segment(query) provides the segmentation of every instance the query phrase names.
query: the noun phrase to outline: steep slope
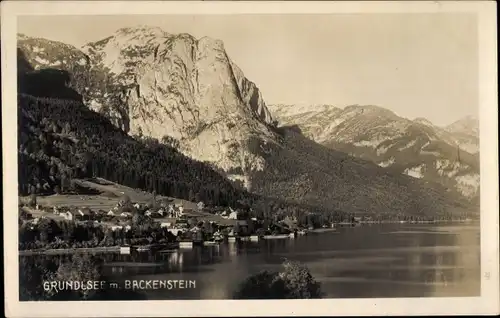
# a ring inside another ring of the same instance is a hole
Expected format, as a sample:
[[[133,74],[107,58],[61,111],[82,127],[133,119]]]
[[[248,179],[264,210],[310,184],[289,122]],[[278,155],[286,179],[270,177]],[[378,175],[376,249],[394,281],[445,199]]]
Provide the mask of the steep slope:
[[[69,85],[81,94],[84,105],[103,115],[121,131],[136,136],[134,140],[147,140],[147,155],[136,157],[137,150],[132,146],[126,147],[118,142],[111,143],[95,138],[81,149],[92,153],[103,144],[107,149],[98,150],[123,153],[125,158],[117,161],[141,167],[131,170],[162,178],[177,170],[184,171],[192,169],[188,161],[170,166],[162,158],[164,149],[149,138],[158,139],[170,149],[176,149],[194,159],[193,165],[203,165],[198,161],[206,161],[223,175],[233,179],[243,180],[247,188],[260,195],[314,207],[318,211],[331,211],[337,209],[375,214],[408,214],[431,215],[471,208],[437,185],[431,185],[421,181],[392,173],[369,162],[352,158],[317,144],[290,129],[277,129],[257,87],[243,76],[242,72],[228,57],[220,41],[204,38],[197,40],[186,34],[172,35],[156,28],[120,29],[108,38],[87,45],[82,49],[90,62],[87,73],[73,74],[73,69],[79,70],[76,48],[66,50],[66,46],[57,42],[20,37],[18,46],[35,66],[33,74],[45,74],[44,65],[37,64],[32,42],[37,43],[37,52],[42,45],[61,47],[76,59],[60,57],[68,62],[59,66],[72,78]],[[191,175],[178,178],[184,185],[182,194],[195,184],[195,191],[206,186],[205,181],[216,188],[226,179],[201,178],[196,182]],[[86,134],[87,129],[110,129],[108,124],[96,125],[79,123],[78,134]],[[172,185],[167,179],[163,186],[169,189]],[[95,165],[92,169],[99,169],[102,162]],[[223,189],[232,189],[223,182]],[[176,157],[187,159],[178,152]],[[58,62],[45,56],[52,63]]]
[[[293,105],[271,105],[270,109],[283,126],[297,124],[307,137],[328,147],[351,154],[356,157],[366,159],[376,163],[380,166],[390,168],[393,172],[402,173],[417,178],[439,183],[454,190],[469,199],[478,200],[479,192],[479,158],[463,149],[455,134],[434,125],[426,119],[418,118],[412,121],[398,116],[389,110],[375,106],[362,106],[356,105],[348,106],[342,109],[331,106],[324,106],[302,107],[300,111],[295,110]]]
[[[29,76],[30,87],[25,86],[26,81],[20,80],[18,103],[18,119],[19,167],[19,194],[52,192],[56,187],[64,189],[68,187],[72,178],[100,176],[122,184],[181,198],[188,199],[190,192],[197,193],[203,200],[223,205],[235,205],[238,201],[252,196],[244,191],[236,188],[226,179],[207,165],[184,156],[174,148],[146,138],[138,139],[133,138],[111,124],[106,118],[84,106],[75,91],[72,95],[66,93],[70,89],[64,85],[64,72],[49,72],[52,77],[56,74],[63,76],[63,80],[51,81],[60,84],[51,86],[51,97],[35,95],[31,87],[45,85],[46,79],[42,76]],[[45,93],[40,89],[35,91]]]

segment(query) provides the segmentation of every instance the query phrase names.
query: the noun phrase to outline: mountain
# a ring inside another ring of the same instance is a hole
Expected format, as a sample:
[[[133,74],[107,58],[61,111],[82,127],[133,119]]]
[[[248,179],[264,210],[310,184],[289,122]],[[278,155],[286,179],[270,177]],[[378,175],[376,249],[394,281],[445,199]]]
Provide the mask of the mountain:
[[[467,116],[451,124],[444,129],[453,135],[456,139],[456,143],[463,149],[469,152],[474,154],[479,152],[479,119],[474,116]]]
[[[18,37],[18,47],[33,69],[24,78],[55,73],[55,67],[71,78],[63,81],[67,87],[79,93],[83,104],[96,114],[103,117],[123,133],[134,136],[133,140],[159,140],[163,146],[173,149],[197,165],[201,164],[232,180],[241,180],[246,189],[257,195],[300,205],[306,205],[318,211],[338,210],[383,215],[409,214],[418,215],[433,215],[473,209],[468,203],[439,185],[388,171],[368,161],[354,158],[320,145],[304,137],[297,127],[277,127],[256,85],[245,77],[242,72],[228,56],[221,41],[208,38],[196,39],[187,34],[170,34],[158,28],[140,27],[121,29],[105,39],[88,44],[79,49],[58,42],[22,36]],[[164,165],[142,165],[134,155],[134,148],[124,148],[117,142],[107,147],[126,154],[123,162],[131,162],[142,167],[133,171],[152,171],[157,178],[165,177]],[[192,169],[188,160],[167,170],[171,173],[176,169],[187,170]],[[154,146],[154,158],[153,162],[162,162],[162,147]],[[191,177],[181,177],[177,181],[187,185],[194,182]],[[196,183],[199,188],[211,180],[205,178]],[[99,143],[101,138],[107,138],[103,131],[103,136],[94,138],[94,143]],[[86,125],[80,134],[95,128]],[[40,95],[52,90],[35,90]],[[94,146],[84,147],[91,153]]]
[[[460,125],[460,121],[452,127],[441,128],[434,125],[429,121],[423,118],[411,120],[398,116],[391,111],[381,107],[368,105],[364,106],[353,105],[342,108],[326,105],[314,106],[270,105],[270,110],[282,125],[297,125],[307,137],[327,147],[348,153],[355,157],[372,161],[397,173],[402,173],[412,177],[438,183],[457,192],[468,199],[479,200],[479,157],[475,151],[467,152],[472,146],[464,147],[463,138],[456,137],[464,130],[474,125]],[[475,149],[476,151],[479,143],[476,138]]]
[[[445,128],[448,132],[453,133],[470,135],[472,136],[479,137],[479,120],[477,117],[473,116],[467,116],[451,124]]]
[[[247,143],[254,137],[264,140],[272,138],[269,129],[272,119],[259,90],[228,57],[221,41],[205,38],[198,40],[187,34],[171,35],[158,28],[142,27],[120,29],[111,36],[99,41],[87,44],[80,50],[58,42],[20,37],[19,46],[26,54],[28,61],[37,69],[44,67],[59,67],[74,73],[74,88],[81,93],[88,107],[105,115],[118,127],[133,135],[143,135],[180,144],[183,153],[198,160],[211,162],[228,173],[230,177],[241,179],[246,183],[245,175],[250,171],[264,168],[262,158],[248,150]],[[92,68],[87,71],[88,61],[92,61]]]

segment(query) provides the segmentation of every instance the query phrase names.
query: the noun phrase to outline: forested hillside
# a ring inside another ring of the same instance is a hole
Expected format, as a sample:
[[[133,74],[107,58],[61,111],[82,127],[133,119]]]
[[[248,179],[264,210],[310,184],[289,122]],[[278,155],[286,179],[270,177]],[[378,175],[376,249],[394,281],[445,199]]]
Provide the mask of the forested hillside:
[[[173,148],[152,139],[136,140],[114,126],[102,116],[88,109],[79,100],[56,98],[36,97],[20,93],[18,100],[19,150],[19,190],[21,194],[27,194],[33,191],[41,192],[62,191],[69,187],[71,178],[99,176],[131,187],[143,189],[181,198],[188,198],[190,189],[204,200],[223,205],[235,202],[246,194],[205,164],[186,157]]]
[[[259,194],[272,193],[279,198],[290,202],[295,201],[318,207],[329,207],[333,210],[348,211],[355,214],[368,215],[373,215],[379,218],[390,218],[396,216],[432,216],[457,215],[466,211],[471,211],[475,210],[467,200],[456,197],[439,184],[413,178],[379,167],[375,164],[365,160],[354,158],[345,153],[333,150],[313,142],[302,135],[297,127],[281,127],[282,146],[269,150],[270,154],[266,159],[271,167],[253,176],[254,191]]]

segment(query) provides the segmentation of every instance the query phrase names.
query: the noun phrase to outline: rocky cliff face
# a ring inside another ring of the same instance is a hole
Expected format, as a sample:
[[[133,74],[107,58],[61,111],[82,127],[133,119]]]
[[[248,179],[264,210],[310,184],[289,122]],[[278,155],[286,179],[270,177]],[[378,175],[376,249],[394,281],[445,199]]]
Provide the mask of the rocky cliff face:
[[[221,41],[205,37],[198,40],[187,34],[170,34],[158,28],[141,27],[120,29],[111,36],[99,41],[87,44],[80,50],[64,44],[40,39],[33,39],[23,36],[19,38],[20,46],[29,52],[27,58],[36,68],[57,66],[82,73],[79,69],[91,64],[86,70],[89,75],[72,77],[75,87],[84,97],[85,103],[94,110],[104,114],[116,125],[132,135],[141,135],[177,143],[181,151],[198,160],[211,162],[228,173],[230,177],[249,181],[244,178],[250,171],[263,169],[264,164],[259,147],[250,147],[249,143],[257,139],[265,143],[273,141],[274,136],[270,130],[272,119],[259,90],[229,58]],[[48,53],[58,50],[58,54]]]
[[[479,161],[477,156],[478,146],[478,139],[473,139],[474,124],[471,120],[459,122],[445,129],[434,125],[429,121],[423,118],[412,120],[400,117],[388,110],[381,107],[352,105],[342,109],[337,107],[325,105],[318,106],[298,107],[291,105],[271,105],[270,109],[282,125],[297,125],[311,139],[328,147],[348,153],[356,157],[373,161],[382,167],[420,179],[438,182],[458,192],[469,199],[478,199],[479,193]]]

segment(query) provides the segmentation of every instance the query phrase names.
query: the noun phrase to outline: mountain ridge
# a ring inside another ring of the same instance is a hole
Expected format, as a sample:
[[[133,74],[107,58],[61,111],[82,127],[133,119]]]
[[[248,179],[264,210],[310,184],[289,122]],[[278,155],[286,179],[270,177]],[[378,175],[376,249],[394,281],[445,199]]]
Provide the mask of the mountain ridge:
[[[297,125],[304,133],[309,138],[328,147],[349,153],[354,156],[375,162],[382,167],[386,167],[413,177],[440,183],[455,190],[469,199],[478,200],[479,192],[479,174],[478,139],[466,139],[444,127],[435,126],[428,120],[424,118],[416,118],[412,120],[398,116],[392,111],[376,106],[365,106],[353,105],[342,108],[337,107],[321,108],[299,106],[299,111],[293,110],[293,105],[285,106],[279,104],[269,106],[276,118],[284,125]],[[471,147],[463,146],[468,142],[473,143]],[[458,120],[455,127],[463,127]],[[472,149],[471,154],[467,151]]]
[[[117,39],[113,36],[86,45],[89,55],[62,47],[59,57],[66,62],[59,62],[43,52],[58,51],[60,44],[22,37],[17,45],[37,71],[55,65],[71,74],[73,81],[69,85],[81,94],[85,105],[105,117],[117,127],[137,138],[152,138],[172,146],[188,157],[214,165],[226,177],[243,185],[254,193],[288,201],[293,201],[323,209],[368,209],[367,213],[430,214],[456,210],[458,205],[465,209],[467,205],[443,189],[433,189],[424,182],[388,172],[369,162],[353,158],[316,144],[293,130],[278,128],[258,89],[229,58],[220,41],[202,37],[196,44],[189,34],[169,35],[158,40],[158,30],[153,30],[151,34],[135,29],[116,31],[124,37]],[[80,62],[81,54],[89,57],[90,65]],[[361,189],[366,194],[359,200],[356,189]],[[330,171],[331,166],[342,166],[343,169]],[[123,39],[134,40],[127,45],[122,45]],[[373,174],[384,176],[370,179]],[[407,200],[393,198],[399,195]]]
[[[245,78],[240,69],[228,58],[221,41],[205,37],[198,40],[185,33],[173,35],[158,28],[140,27],[119,29],[110,37],[84,45],[84,50],[67,53],[69,47],[56,42],[35,40],[35,44],[60,47],[71,57],[75,57],[71,63],[64,57],[62,62],[28,55],[29,63],[35,63],[35,68],[46,66],[61,66],[78,75],[84,73],[89,75],[79,76],[74,88],[82,94],[86,105],[109,118],[116,126],[133,135],[142,134],[159,139],[177,140],[183,153],[200,160],[213,162],[226,171],[242,170],[243,173],[233,176],[248,185],[245,175],[251,169],[262,169],[263,162],[259,155],[247,151],[244,146],[254,134],[271,142],[272,135],[269,131],[272,119],[260,92],[254,83]],[[41,49],[36,47],[28,48],[32,39],[20,38],[20,46],[31,53],[41,53]],[[82,53],[94,62],[90,69],[79,60],[75,61]]]

